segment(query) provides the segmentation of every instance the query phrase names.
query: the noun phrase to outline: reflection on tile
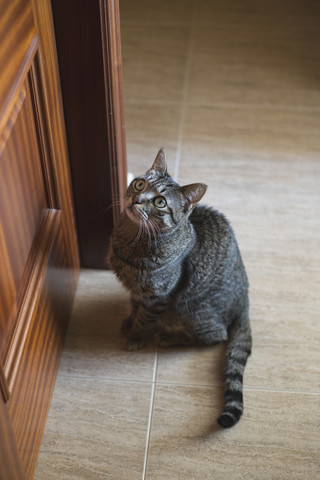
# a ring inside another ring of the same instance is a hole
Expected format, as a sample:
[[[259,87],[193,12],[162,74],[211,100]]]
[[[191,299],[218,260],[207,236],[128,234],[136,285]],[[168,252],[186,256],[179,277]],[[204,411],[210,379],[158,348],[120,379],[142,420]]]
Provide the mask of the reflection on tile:
[[[182,96],[190,33],[190,29],[185,27],[133,26],[128,25],[122,28],[124,87],[124,95],[126,101],[133,99],[143,101],[180,101]]]
[[[182,152],[179,174],[179,181],[184,184],[199,181],[207,183],[209,187],[203,201],[214,206],[228,216],[234,226],[248,232],[247,238],[250,242],[256,237],[263,242],[266,237],[273,244],[275,253],[285,242],[290,249],[300,235],[297,223],[301,226],[301,235],[305,236],[306,228],[311,228],[317,232],[320,227],[316,210],[320,200],[320,164],[318,160],[320,147],[318,132],[320,113],[315,111],[296,112],[274,109],[244,108],[238,109],[189,107],[186,112]]]
[[[221,408],[221,402],[218,398],[217,388],[176,386],[158,386],[156,391],[152,425],[152,435],[148,459],[147,480],[209,479],[240,479],[247,478],[262,479],[279,478],[287,480],[306,478],[316,478],[319,467],[319,419],[320,395],[295,394],[263,391],[245,391],[244,399],[245,405],[245,413],[237,426],[229,430],[220,430],[214,425]]]
[[[135,479],[140,480],[142,476],[144,460],[145,444],[148,422],[149,404],[151,392],[151,385],[132,383],[121,383],[82,379],[58,378],[54,394],[54,401],[51,408],[41,449],[35,480],[93,480],[100,478],[115,478],[119,480]],[[75,398],[77,401],[75,409]]]
[[[82,335],[86,336],[115,335],[119,335],[120,328],[122,319],[128,315],[130,310],[129,294],[124,289],[111,271],[95,270],[88,270],[82,270],[80,277],[71,319],[68,332],[68,336]]]
[[[135,175],[141,175],[152,165],[159,148],[163,147],[166,151],[167,157],[168,170],[172,175],[174,174],[177,149],[180,114],[181,107],[178,105],[161,105],[133,104],[127,103],[125,107],[127,147],[128,151],[128,170]]]
[[[223,369],[225,349],[225,345],[221,344],[213,347],[201,347],[197,348],[179,347],[160,349],[158,357],[157,382],[199,385],[221,385]]]
[[[293,160],[300,158],[301,164],[300,168],[303,173],[303,158],[314,156],[315,159],[319,157],[320,150],[319,133],[320,111],[291,111],[283,109],[245,108],[225,108],[217,107],[189,107],[186,112],[183,141],[182,162],[189,156],[192,161],[192,155],[198,155],[198,163],[202,158],[201,167],[205,167],[207,159],[213,161],[215,157],[224,153],[223,160],[228,161],[227,153],[241,160],[246,152],[252,158],[259,153],[264,161],[275,155],[281,156],[287,160],[287,164]],[[255,166],[256,170],[262,172],[263,164]],[[207,163],[207,167],[213,167],[213,163]],[[225,169],[229,165],[225,164]]]
[[[251,28],[246,23],[235,26],[224,26],[219,24],[214,27],[200,27],[195,30],[194,47],[195,54],[191,59],[188,98],[188,102],[206,104],[210,103],[221,104],[230,104],[285,105],[305,107],[320,106],[320,92],[318,86],[318,80],[320,72],[320,66],[318,61],[320,45],[318,41],[319,35],[319,30],[296,30]]]

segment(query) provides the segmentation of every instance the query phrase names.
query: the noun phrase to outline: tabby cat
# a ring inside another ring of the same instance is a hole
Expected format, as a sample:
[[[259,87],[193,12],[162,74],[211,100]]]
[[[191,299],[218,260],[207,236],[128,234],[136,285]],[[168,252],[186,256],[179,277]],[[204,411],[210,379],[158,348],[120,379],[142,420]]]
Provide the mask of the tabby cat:
[[[224,410],[217,422],[226,429],[239,421],[243,411],[243,374],[247,359],[251,352],[251,332],[248,313],[248,280],[232,228],[224,216],[211,208],[198,204],[208,187],[200,182],[180,187],[167,173],[165,154],[161,148],[152,166],[145,174],[133,180],[126,191],[126,207],[113,231],[108,258],[109,265],[126,288],[130,291],[132,310],[130,316],[124,320],[121,329],[127,337],[128,350],[135,350],[143,347],[150,338],[157,339],[160,346],[181,345],[212,345],[228,340],[225,364],[225,381]]]

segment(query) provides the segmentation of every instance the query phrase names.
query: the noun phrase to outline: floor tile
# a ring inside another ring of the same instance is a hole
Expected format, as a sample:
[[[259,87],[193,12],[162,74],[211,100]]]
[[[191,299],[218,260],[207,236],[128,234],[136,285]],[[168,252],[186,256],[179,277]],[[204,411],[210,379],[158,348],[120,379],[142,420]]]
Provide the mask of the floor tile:
[[[210,479],[265,479],[276,478],[287,479],[316,478],[319,471],[319,416],[320,396],[260,391],[244,391],[245,412],[238,425],[229,430],[218,429],[215,425],[215,420],[221,409],[220,391],[215,388],[176,386],[158,386],[156,390],[146,480],[165,480],[169,478],[173,480]]]
[[[264,286],[260,284],[254,277],[250,280],[253,287],[250,296],[251,307],[250,314],[252,327],[253,345],[252,355],[248,360],[244,375],[244,383],[245,387],[278,390],[316,392],[320,393],[320,374],[319,365],[320,337],[318,325],[318,319],[320,315],[320,302],[316,299],[307,299],[302,303],[295,293],[287,294],[280,290],[285,279],[280,277],[277,283],[273,284],[267,294]],[[195,385],[207,385],[220,386],[223,382],[223,371],[225,356],[225,344],[209,348],[183,348],[161,349],[158,358],[157,381],[161,383]]]
[[[278,155],[279,160],[287,160],[287,168],[294,161],[302,161],[307,157],[318,158],[320,152],[319,131],[320,111],[314,111],[256,108],[245,107],[241,108],[227,108],[216,106],[214,107],[188,107],[186,111],[183,136],[182,167],[186,157],[192,159],[192,155],[198,155],[197,159],[201,166],[205,167],[208,159],[213,159],[217,156],[227,153],[240,161],[246,152],[251,159],[258,154],[264,159],[272,158],[272,155]],[[256,167],[262,174],[264,163]],[[221,160],[226,161],[228,157],[224,156]]]
[[[58,378],[54,393],[54,401],[51,407],[39,458],[38,467],[36,471],[35,480],[85,480],[110,479],[125,480],[131,479],[141,480],[144,463],[145,445],[148,425],[149,405],[151,394],[151,385],[139,383],[121,383],[79,379]]]
[[[139,24],[168,25],[190,25],[194,19],[194,0],[163,0],[160,2],[157,0],[137,0],[133,3],[132,0],[120,0],[120,12],[121,26],[129,24]]]
[[[179,182],[183,184],[201,181],[210,185],[202,202],[215,206],[227,215],[232,222],[239,220],[236,227],[243,225],[251,234],[256,225],[256,233],[264,233],[259,238],[263,240],[265,234],[273,235],[274,240],[281,236],[298,219],[318,228],[316,224],[318,217],[316,210],[320,197],[320,165],[318,160],[320,148],[318,129],[320,118],[320,112],[290,112],[285,110],[245,108],[236,109],[215,107],[209,108],[189,107],[186,111],[179,176]],[[294,242],[296,235],[285,235],[285,241]],[[270,229],[270,221],[278,228],[276,237],[275,230]],[[250,224],[250,215],[254,223]]]
[[[237,0],[214,0],[197,0],[195,20],[197,24],[206,25],[215,25],[223,23],[230,25],[238,26],[242,24],[252,27],[264,28],[277,27],[283,29],[319,29],[320,7],[318,0],[314,0],[306,2],[303,0],[283,0],[279,2],[276,0],[269,0],[268,2],[253,0],[243,0],[240,2]]]
[[[121,322],[129,313],[130,307],[128,295],[112,272],[86,269],[81,272],[70,324],[59,370],[59,376],[69,376],[95,378],[100,379],[145,380],[152,381],[154,368],[155,348],[151,347],[137,352],[127,352],[125,345],[125,340],[120,333]]]
[[[126,132],[128,156],[128,171],[133,173],[136,176],[145,173],[151,166],[159,149],[162,147],[166,150],[168,170],[174,176],[179,130],[179,126],[181,111],[181,105],[134,104],[128,102],[125,106],[126,128]]]
[[[252,265],[248,263],[249,276],[251,284],[250,294],[251,308],[250,314],[253,333],[253,352],[246,369],[245,376],[245,386],[311,392],[320,392],[320,373],[319,366],[320,335],[318,321],[320,314],[320,302],[313,287],[317,280],[318,274],[300,279],[298,274],[288,279],[290,275],[284,266],[285,262],[279,260],[278,265],[274,265],[272,257],[270,257],[270,268],[266,267],[267,261],[256,267],[260,274],[254,272]],[[262,278],[268,279],[263,282]]]
[[[318,62],[320,45],[318,41],[320,30],[288,30],[271,26],[267,28],[251,27],[245,22],[234,26],[217,24],[213,27],[201,27],[195,29],[193,48],[194,54],[191,58],[188,94],[188,102],[205,104],[253,104],[263,106],[274,105],[272,106],[284,105],[306,107],[320,106],[320,95],[317,79],[320,73],[320,67]]]
[[[84,269],[81,272],[74,305],[68,331],[68,336],[98,336],[119,335],[122,319],[129,315],[130,309],[129,293],[125,290],[112,272],[105,270],[96,270]]]
[[[66,342],[63,353],[59,370],[59,376],[94,378],[98,380],[101,379],[119,379],[124,380],[153,381],[155,356],[155,348],[151,347],[135,352],[128,352],[125,346],[125,339],[119,335],[115,336],[69,336]]]
[[[155,101],[181,101],[184,82],[186,65],[189,45],[190,29],[186,27],[136,26],[125,25],[122,29],[122,43],[124,82],[124,95],[126,100]]]
[[[213,347],[204,347],[194,348],[184,347],[164,348],[160,349],[158,356],[157,381],[160,382],[180,384],[201,385],[216,385],[220,386],[222,382],[225,347],[222,343]]]

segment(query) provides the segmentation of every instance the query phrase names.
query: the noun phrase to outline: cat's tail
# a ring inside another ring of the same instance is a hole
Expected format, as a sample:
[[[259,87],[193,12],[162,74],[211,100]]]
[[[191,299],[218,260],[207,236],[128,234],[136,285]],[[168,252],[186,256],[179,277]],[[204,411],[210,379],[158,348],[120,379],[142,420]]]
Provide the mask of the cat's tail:
[[[226,354],[224,378],[225,383],[224,402],[224,411],[217,420],[220,425],[224,428],[228,428],[234,426],[239,420],[243,412],[243,374],[247,360],[251,353],[251,332],[248,314],[247,312],[243,315],[234,321],[229,330],[229,340]]]

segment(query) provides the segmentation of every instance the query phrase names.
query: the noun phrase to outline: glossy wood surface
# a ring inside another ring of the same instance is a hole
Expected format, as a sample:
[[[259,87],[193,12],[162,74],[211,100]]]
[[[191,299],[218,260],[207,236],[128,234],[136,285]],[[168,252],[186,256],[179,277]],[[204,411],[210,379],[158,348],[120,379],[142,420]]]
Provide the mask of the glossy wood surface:
[[[30,55],[34,54],[38,41],[33,20],[30,0],[1,0],[0,5],[0,17],[1,21],[0,36],[0,68],[1,72],[0,79],[0,127],[2,135],[4,126],[8,123],[8,119],[16,102],[21,86],[20,84],[24,77],[24,74],[30,65]]]
[[[27,80],[23,87],[23,92],[27,91],[5,147],[1,159],[0,166],[1,190],[0,188],[1,226],[3,239],[1,251],[3,257],[2,261],[9,266],[0,270],[0,292],[7,292],[0,305],[0,335],[2,346],[2,361],[6,354],[17,313],[18,308],[23,295],[24,283],[23,275],[33,240],[39,224],[42,211],[47,208],[47,200],[43,181],[40,154],[37,142],[37,135],[33,116],[31,96]]]
[[[60,229],[51,247],[48,262],[42,269],[41,279],[36,287],[29,309],[30,322],[25,341],[24,347],[21,351],[20,366],[16,373],[12,392],[8,406],[14,432],[26,479],[32,479],[36,465],[52,394],[64,337],[72,301],[73,279],[73,272],[66,267],[66,259],[63,236]]]
[[[108,247],[108,240],[114,223],[120,212],[122,196],[126,188],[126,160],[122,86],[121,49],[118,0],[105,2],[97,0],[86,2],[54,0],[52,4],[53,9],[63,96],[75,202],[82,267],[106,268],[106,255]]]
[[[123,89],[122,60],[120,22],[119,0],[100,0],[100,10],[102,41],[104,72],[108,135],[109,169],[112,184],[107,186],[111,189],[113,204],[113,221],[117,220],[120,212],[124,207],[124,197],[127,181],[126,146]]]
[[[65,130],[58,72],[50,0],[0,0],[0,67],[1,71],[0,90],[0,249],[0,403],[6,402],[5,410],[11,433],[0,423],[0,450],[12,446],[12,452],[17,452],[24,479],[32,479],[35,468],[55,380],[60,355],[78,277],[79,259],[72,203],[72,196]],[[12,480],[11,469],[14,460],[12,456],[5,470],[1,470],[1,480]]]
[[[45,159],[49,164],[47,168],[47,183],[51,183],[47,190],[50,196],[50,207],[62,209],[62,228],[66,244],[67,264],[79,268],[79,252],[74,218],[73,195],[71,183],[69,159],[61,92],[59,71],[52,14],[51,0],[32,0],[33,11],[37,34],[40,40],[42,55],[39,55],[39,67],[35,69],[35,78],[37,82],[38,96],[38,108],[41,113],[39,120],[40,127],[41,142],[47,146],[47,155]]]
[[[15,480],[23,480],[24,478],[21,467],[19,455],[17,449],[15,445],[15,440],[10,419],[8,413],[6,405],[2,402],[0,397],[0,421],[2,436],[0,452],[0,478],[4,480],[6,479]]]

